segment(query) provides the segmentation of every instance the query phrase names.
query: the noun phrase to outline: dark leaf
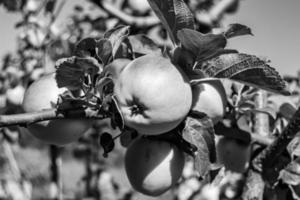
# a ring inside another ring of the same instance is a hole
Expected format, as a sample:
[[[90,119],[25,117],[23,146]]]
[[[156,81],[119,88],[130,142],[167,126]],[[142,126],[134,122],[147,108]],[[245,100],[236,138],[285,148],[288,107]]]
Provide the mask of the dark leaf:
[[[192,117],[187,118],[185,127],[183,130],[183,138],[190,143],[196,146],[197,150],[195,158],[195,167],[201,177],[205,176],[208,172],[210,170],[210,166],[211,162],[214,162],[216,157],[216,153],[214,139],[214,132],[213,125],[211,121],[208,117],[203,117],[196,114],[192,114]]]
[[[194,30],[187,29],[183,29],[178,31],[177,35],[183,47],[189,51],[193,53],[196,58],[197,61],[200,62],[207,59],[217,55],[219,54],[219,51],[224,49],[226,45],[227,41],[223,34],[203,34]]]
[[[114,59],[115,57],[115,56],[119,48],[120,48],[123,41],[129,34],[129,26],[119,26],[117,27],[106,32],[105,31],[104,38],[108,39],[111,43],[112,47],[112,55]]]
[[[288,103],[284,103],[280,106],[279,110],[280,114],[284,117],[289,120],[292,118],[296,111],[297,110],[292,104]]]
[[[109,152],[111,152],[114,148],[115,144],[111,134],[104,132],[106,133],[101,134],[100,139],[100,144],[103,148],[104,151],[103,156],[103,157],[107,157]]]
[[[94,57],[96,54],[96,40],[93,38],[86,38],[79,41],[79,42],[76,46],[74,53],[76,56],[83,57]]]
[[[247,84],[254,87],[264,89],[269,91],[286,95],[290,94],[286,87],[285,82],[276,70],[268,65],[266,62],[253,55],[241,54],[225,54],[204,62],[201,66],[197,66],[197,69],[200,70],[205,74],[210,77],[223,78],[227,78]]]
[[[120,110],[117,100],[113,95],[112,97],[112,101],[110,106],[110,110],[112,114],[112,126],[113,128],[117,127],[121,130],[123,130],[125,125],[124,123],[124,119]]]
[[[171,39],[174,44],[178,44],[179,42],[177,36],[177,31],[178,31],[184,28],[193,29],[194,29],[194,18],[191,12],[188,7],[183,0],[169,0],[165,1],[157,0],[148,0],[149,4],[155,13],[162,23],[164,27],[168,32]]]
[[[59,88],[63,87],[67,87],[71,90],[81,89],[84,83],[84,76],[89,74],[92,78],[98,72],[101,67],[96,59],[92,58],[93,57],[85,58],[81,58],[73,56],[68,58],[58,60],[55,65],[56,71],[56,80]]]
[[[111,42],[107,39],[102,39],[96,42],[98,43],[96,45],[97,49],[97,54],[101,61],[102,61],[103,65],[107,65],[112,58],[113,50],[113,48]]]
[[[147,36],[143,34],[138,34],[136,35],[132,35],[128,37],[130,43],[132,48],[132,50],[134,53],[143,54],[147,54],[157,52],[161,52],[161,49]]]
[[[122,133],[120,137],[120,144],[124,147],[128,147],[132,142],[138,135],[138,134],[135,130],[131,129],[125,129]]]
[[[244,25],[238,24],[230,24],[227,28],[227,29],[224,34],[226,38],[230,38],[238,36],[247,35],[253,35],[250,28]]]

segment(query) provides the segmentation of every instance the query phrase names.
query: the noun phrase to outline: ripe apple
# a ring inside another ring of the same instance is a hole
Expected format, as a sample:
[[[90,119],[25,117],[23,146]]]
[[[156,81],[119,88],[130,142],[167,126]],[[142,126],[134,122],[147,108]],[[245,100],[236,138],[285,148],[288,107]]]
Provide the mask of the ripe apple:
[[[229,170],[234,172],[243,173],[248,169],[251,153],[251,148],[250,144],[240,141],[236,139],[219,135],[220,136],[216,136],[216,143],[217,161],[218,163],[223,164],[226,170]]]
[[[175,145],[166,141],[157,140],[151,139],[145,137],[141,137],[132,142],[126,151],[125,158],[125,168],[127,176],[133,188],[138,191],[146,195],[155,196],[161,195],[172,187],[178,181],[181,176],[184,166],[185,160],[183,152],[178,149]]]
[[[103,74],[105,74],[105,76],[109,76],[113,78],[115,81],[119,76],[120,74],[123,70],[131,61],[132,60],[124,58],[120,58],[115,60],[105,67],[103,71]]]
[[[188,78],[178,66],[172,64],[170,60],[164,57],[160,54],[149,54],[140,57],[130,62],[121,72],[118,78],[115,80],[114,93],[124,119],[125,125],[137,130],[139,133],[149,135],[157,135],[169,131],[177,126],[185,117],[191,108],[192,100],[192,93]]]
[[[192,86],[193,96],[192,110],[193,110],[201,112],[208,114],[206,115],[211,118],[214,124],[215,124],[222,119],[225,113],[226,105],[227,101],[226,97],[226,93],[224,88],[222,84],[219,80],[211,80],[213,81],[199,83],[197,84]]]
[[[90,120],[72,119],[64,119],[60,120],[56,120],[42,121],[37,123],[29,124],[27,128],[34,136],[50,144],[63,145],[73,142],[83,135],[86,130],[90,128],[92,122]],[[42,77],[31,84],[25,93],[23,101],[23,109],[27,112],[34,112],[53,108],[57,103],[59,95],[66,91],[68,88],[58,88],[57,83],[55,77],[55,73],[51,73]]]
[[[22,104],[22,100],[25,92],[25,88],[21,85],[17,85],[17,86],[13,88],[9,88],[6,92],[7,100],[11,103],[15,105],[20,105]]]

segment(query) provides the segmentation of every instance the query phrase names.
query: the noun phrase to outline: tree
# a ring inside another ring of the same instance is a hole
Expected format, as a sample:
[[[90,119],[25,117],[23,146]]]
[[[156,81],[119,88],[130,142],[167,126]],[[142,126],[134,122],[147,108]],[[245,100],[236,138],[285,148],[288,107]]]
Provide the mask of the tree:
[[[86,195],[101,199],[101,188],[93,187],[94,177],[99,177],[104,170],[99,163],[103,162],[96,158],[99,154],[95,138],[99,140],[105,158],[117,148],[116,139],[120,138],[122,145],[130,148],[139,138],[144,137],[148,140],[159,140],[167,144],[171,144],[187,155],[186,167],[193,162],[192,173],[184,172],[179,184],[172,188],[180,192],[193,181],[196,188],[187,195],[177,194],[178,198],[187,199],[212,198],[223,199],[262,199],[264,195],[267,200],[282,193],[280,199],[298,198],[297,191],[299,180],[293,173],[300,174],[296,171],[298,164],[297,154],[299,123],[299,111],[287,99],[279,100],[284,95],[290,95],[284,80],[265,59],[226,48],[227,41],[234,37],[251,34],[251,29],[244,25],[236,24],[223,28],[219,26],[223,14],[235,12],[239,4],[238,0],[223,0],[216,3],[212,1],[189,1],[177,0],[169,1],[147,0],[152,11],[138,12],[126,1],[90,1],[103,12],[95,18],[85,14],[83,7],[76,6],[69,26],[60,33],[55,33],[54,22],[64,2],[46,1],[37,6],[35,1],[17,1],[13,4],[9,1],[0,1],[8,10],[21,12],[25,19],[16,25],[26,30],[21,38],[18,55],[6,55],[4,66],[2,96],[7,98],[10,90],[20,86],[24,88],[45,72],[54,71],[58,88],[67,88],[68,91],[61,93],[50,109],[24,113],[17,109],[18,105],[8,98],[9,109],[3,111],[0,120],[1,131],[6,138],[11,139],[11,130],[5,127],[14,125],[25,126],[43,121],[74,119],[79,120],[94,120],[93,125],[80,140],[80,146],[74,150],[78,156],[86,159]],[[141,114],[145,119],[149,119],[149,108],[140,97],[148,97],[149,93],[158,95],[150,96],[160,104],[153,104],[153,109],[159,113],[163,113],[164,117],[157,116],[151,121],[138,121],[150,130],[155,126],[162,126],[160,120],[173,117],[171,113],[181,106],[190,108],[185,111],[178,122],[164,128],[162,133],[156,135],[146,134],[128,122],[127,114],[133,116]],[[201,85],[212,85],[216,83],[223,84],[226,92],[215,91],[221,96],[222,106],[226,98],[227,105],[218,120],[212,119],[208,107],[192,110],[192,98],[201,102],[205,91],[201,90]],[[200,88],[191,98],[181,90],[177,92],[169,92],[173,78],[167,79],[171,83],[162,88],[161,73],[173,76],[163,70],[177,68],[184,78],[180,79],[191,88]],[[222,145],[218,146],[217,137],[226,138],[222,140],[230,150],[236,144],[236,152],[246,145],[247,159],[241,159],[244,170],[237,170],[229,167],[227,157],[222,157]],[[59,186],[59,150],[52,145],[53,181]],[[176,102],[173,109],[164,110],[179,94],[187,98],[180,103]],[[47,25],[37,19],[41,11],[45,12],[44,17],[50,19]],[[133,62],[143,66],[134,71],[130,70]],[[52,62],[51,66],[44,65],[43,61],[45,57]],[[62,198],[62,191],[57,191],[53,198]],[[156,58],[162,58],[168,62],[154,62]],[[148,62],[141,59],[154,54]],[[170,95],[167,102],[163,97],[166,93]],[[215,192],[215,197],[207,196],[211,191]],[[120,194],[110,186],[111,193]],[[108,177],[108,185],[115,184]],[[138,89],[141,84],[149,88]],[[132,91],[130,96],[124,89]],[[131,191],[121,198],[130,196]],[[91,166],[96,163],[96,170]],[[144,76],[136,76],[139,72]]]

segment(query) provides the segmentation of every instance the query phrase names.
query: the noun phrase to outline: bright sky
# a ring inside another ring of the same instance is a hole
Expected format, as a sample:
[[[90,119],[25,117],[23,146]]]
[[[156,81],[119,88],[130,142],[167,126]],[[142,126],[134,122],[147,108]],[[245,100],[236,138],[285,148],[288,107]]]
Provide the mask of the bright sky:
[[[251,28],[254,36],[245,36],[231,39],[229,42],[229,47],[234,48],[242,52],[266,57],[272,61],[271,66],[275,68],[283,75],[287,74],[291,75],[295,75],[300,68],[298,64],[300,57],[300,39],[299,35],[300,31],[300,0],[241,0],[241,5],[239,10],[236,14],[229,16],[227,15],[224,22],[225,24],[236,23],[245,24]],[[15,22],[19,21],[21,16],[11,13],[7,13],[4,9],[0,8],[0,23],[1,27],[0,50],[0,58],[6,52],[14,50],[16,33],[14,26]],[[80,2],[80,0],[68,1],[65,10],[70,9],[69,3]],[[62,16],[63,18],[66,14],[64,12]]]

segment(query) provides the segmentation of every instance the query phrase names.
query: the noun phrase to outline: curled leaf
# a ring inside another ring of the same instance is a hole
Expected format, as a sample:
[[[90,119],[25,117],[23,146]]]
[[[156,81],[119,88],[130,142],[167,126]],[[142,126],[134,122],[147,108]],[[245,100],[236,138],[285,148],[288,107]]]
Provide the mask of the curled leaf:
[[[178,31],[184,28],[194,29],[194,18],[191,12],[188,7],[183,0],[169,0],[165,1],[157,0],[148,0],[149,4],[168,32],[171,39],[174,44],[178,44],[179,42],[178,38],[177,37],[177,31]]]
[[[114,148],[115,144],[111,134],[105,132],[101,134],[100,139],[100,145],[102,146],[104,151],[103,156],[104,157],[108,157],[108,153],[112,151]]]
[[[59,88],[64,87],[66,87],[70,89],[70,90],[74,90],[81,89],[84,83],[84,79],[85,75],[90,75],[90,77],[94,77],[98,71],[102,68],[96,59],[92,58],[93,57],[82,58],[74,56],[67,58],[61,59],[56,62],[55,67],[57,69],[56,74],[56,80]]]
[[[227,28],[227,29],[224,34],[226,38],[230,38],[238,36],[247,35],[253,35],[251,29],[248,27],[244,25],[240,24],[230,24]]]
[[[96,40],[93,38],[85,38],[78,42],[78,44],[76,46],[74,53],[76,56],[83,57],[94,57],[96,54]]]
[[[104,38],[109,40],[111,44],[112,48],[112,54],[113,58],[115,58],[119,49],[122,48],[122,43],[124,40],[129,34],[129,26],[119,26],[115,28],[108,31],[104,34]]]
[[[131,129],[125,129],[122,133],[120,137],[120,144],[124,147],[128,147],[132,142],[136,137],[137,139],[138,134],[135,130]]]
[[[97,46],[97,55],[100,59],[102,61],[103,65],[107,65],[112,58],[113,51],[113,47],[111,43],[108,39],[99,39],[101,40],[97,41],[96,48]]]

